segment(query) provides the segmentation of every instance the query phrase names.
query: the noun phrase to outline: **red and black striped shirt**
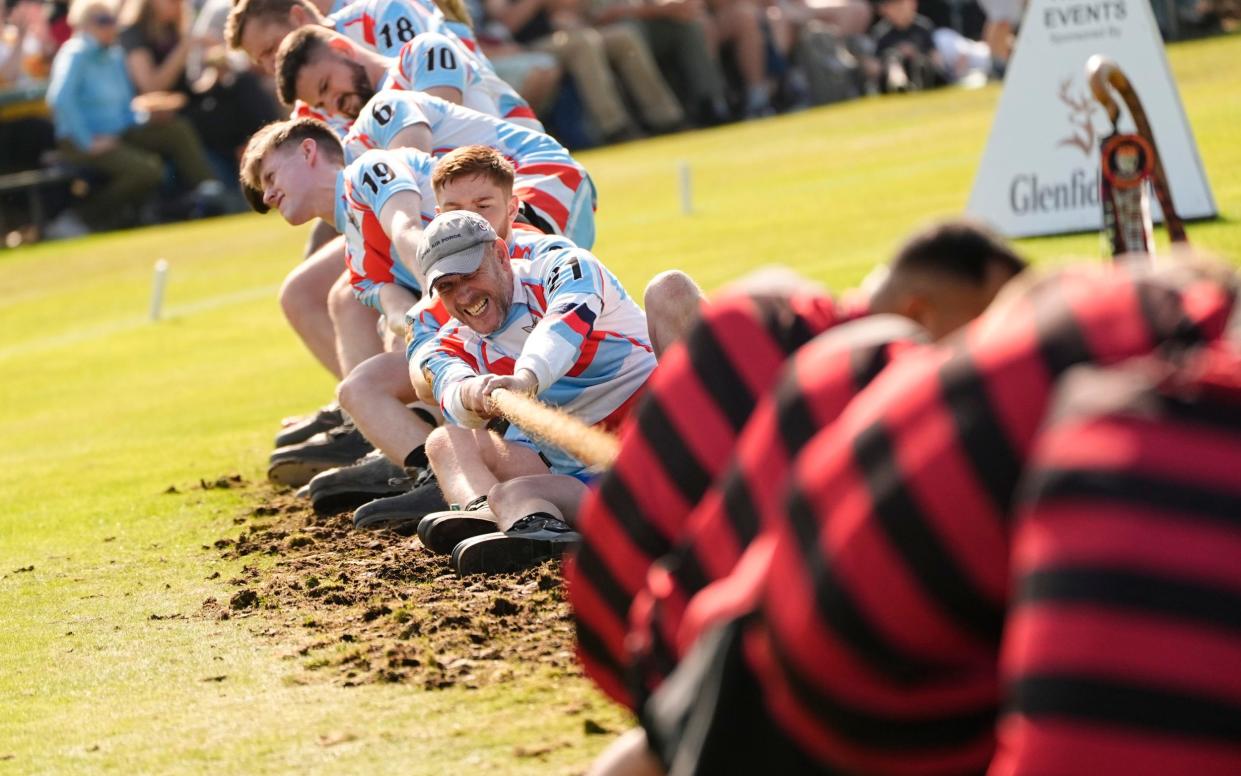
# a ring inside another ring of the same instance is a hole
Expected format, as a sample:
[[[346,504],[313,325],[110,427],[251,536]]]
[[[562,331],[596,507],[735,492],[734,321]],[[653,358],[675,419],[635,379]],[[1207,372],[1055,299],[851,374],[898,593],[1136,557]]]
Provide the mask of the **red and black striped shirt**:
[[[896,357],[914,347],[914,340],[923,335],[914,323],[894,316],[870,317],[837,326],[801,348],[789,360],[776,387],[761,401],[738,439],[734,457],[686,521],[685,533],[670,552],[652,565],[645,588],[635,598],[627,644],[641,685],[636,691],[641,698],[655,688],[680,660],[687,645],[679,642],[678,633],[687,601],[711,582],[730,575],[741,554],[760,531],[759,516],[777,510],[793,458],[819,430],[833,421],[850,401]]]
[[[684,342],[665,354],[628,426],[622,430],[620,455],[584,505],[579,520],[583,543],[573,559],[566,563],[565,576],[577,626],[579,656],[587,673],[614,699],[631,706],[625,643],[630,604],[644,585],[651,562],[667,553],[683,531],[686,518],[731,457],[736,438],[760,398],[771,388],[787,356],[843,317],[830,297],[808,294],[789,296],[739,295],[713,300]]]
[[[1041,435],[1029,463],[1013,530],[1012,591],[1000,661],[1004,705],[990,774],[1189,774],[1214,776],[1241,772],[1241,347],[1206,349],[1169,375],[1166,362],[1072,376],[1058,391],[1054,421]]]
[[[999,698],[997,661],[1009,598],[1009,528],[1017,485],[1053,388],[1062,374],[1079,363],[1112,364],[1144,354],[1188,348],[1218,338],[1232,306],[1233,288],[1179,266],[1172,277],[1110,268],[1062,273],[1025,289],[985,316],[948,347],[916,351],[892,364],[798,454],[784,502],[758,520],[771,527],[749,549],[733,575],[698,596],[718,608],[691,603],[684,625],[687,634],[711,634],[732,627],[737,638],[719,641],[733,654],[730,670],[710,675],[725,686],[690,691],[673,675],[650,704],[658,710],[666,690],[696,699],[678,719],[706,714],[693,730],[729,730],[727,716],[764,708],[770,735],[738,741],[729,736],[695,740],[701,762],[721,762],[743,745],[774,758],[791,744],[816,771],[909,774],[976,773],[986,769],[993,755]],[[660,713],[647,713],[649,737],[667,760],[684,741]]]

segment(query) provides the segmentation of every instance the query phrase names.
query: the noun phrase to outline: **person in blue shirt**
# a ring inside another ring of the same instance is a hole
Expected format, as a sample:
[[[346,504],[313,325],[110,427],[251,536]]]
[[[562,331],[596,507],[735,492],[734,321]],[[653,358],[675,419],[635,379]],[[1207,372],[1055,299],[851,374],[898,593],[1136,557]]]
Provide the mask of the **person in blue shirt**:
[[[163,180],[165,159],[173,163],[179,184],[206,197],[223,188],[212,172],[201,144],[188,122],[174,113],[179,105],[164,95],[137,101],[125,67],[122,48],[117,44],[118,30],[114,6],[106,0],[81,0],[71,7],[69,20],[76,33],[61,47],[54,60],[46,102],[51,106],[60,151],[68,161],[105,173],[108,182],[92,190],[77,211],[92,229],[122,227],[125,220]]]

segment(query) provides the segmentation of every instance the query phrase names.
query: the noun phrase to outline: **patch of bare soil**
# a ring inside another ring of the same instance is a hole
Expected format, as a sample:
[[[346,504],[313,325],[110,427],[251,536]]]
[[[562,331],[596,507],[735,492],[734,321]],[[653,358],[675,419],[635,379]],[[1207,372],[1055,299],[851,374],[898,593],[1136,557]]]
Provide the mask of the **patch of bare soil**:
[[[355,532],[349,514],[327,517],[315,515],[308,502],[264,485],[250,486],[223,478],[200,487],[252,487],[259,506],[233,519],[238,531],[205,547],[226,559],[253,558],[219,595],[203,602],[202,615],[221,619],[252,618],[262,623],[257,633],[289,647],[289,657],[302,665],[291,681],[313,682],[316,676],[348,686],[377,682],[407,682],[434,689],[453,686],[480,687],[546,666],[569,675],[580,673],[572,653],[573,630],[568,605],[563,599],[558,560],[517,574],[456,578],[447,557],[432,555],[417,539],[390,532]]]

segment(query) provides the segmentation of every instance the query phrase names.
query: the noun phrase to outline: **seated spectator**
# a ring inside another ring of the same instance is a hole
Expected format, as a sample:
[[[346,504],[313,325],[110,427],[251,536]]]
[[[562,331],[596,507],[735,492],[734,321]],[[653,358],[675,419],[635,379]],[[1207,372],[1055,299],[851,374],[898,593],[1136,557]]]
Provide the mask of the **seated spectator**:
[[[773,44],[776,49],[787,56],[795,47],[804,29],[815,22],[820,22],[836,35],[842,37],[866,35],[873,18],[870,3],[865,0],[765,0],[766,6],[765,10]]]
[[[38,3],[23,0],[16,4],[6,16],[7,4],[0,5],[0,90],[29,85],[42,73],[31,73],[27,65],[32,62],[41,68],[42,41],[47,29],[42,6]],[[41,156],[55,145],[52,125],[47,119],[39,116],[28,116],[0,122],[0,173],[31,168],[38,165]]]
[[[871,30],[880,69],[877,76],[880,89],[885,92],[896,92],[927,89],[946,84],[950,81],[943,57],[935,46],[933,27],[928,19],[918,14],[916,0],[880,0],[877,7],[881,19]]]
[[[181,111],[200,136],[220,174],[231,180],[235,173],[238,152],[250,135],[264,124],[278,118],[277,105],[251,73],[235,73],[229,68],[213,70],[192,85],[186,72],[191,58],[201,61],[205,48],[212,40],[190,34],[193,12],[186,0],[140,0],[130,9],[128,24],[120,36],[128,72],[138,94],[170,92],[185,96],[185,106]]]
[[[610,25],[623,22],[636,26],[641,32],[665,77],[693,121],[702,124],[715,124],[726,119],[728,113],[723,75],[708,36],[712,24],[702,0],[594,0],[592,11],[595,24]]]
[[[843,36],[865,35],[872,21],[873,16],[870,4],[862,0],[777,0],[773,5],[804,21],[817,20],[830,26]]]
[[[68,19],[69,4],[68,0],[51,0],[47,6],[47,14],[46,18],[48,27],[50,42],[50,50],[49,54],[53,56],[59,49],[74,33]]]
[[[1015,30],[1019,26],[1025,7],[1025,0],[978,0],[986,16],[986,22],[983,29],[983,40],[988,46],[993,59],[993,74],[998,78],[1003,78],[1015,39]]]
[[[564,72],[554,55],[546,52],[531,51],[514,40],[507,28],[500,24],[494,24],[489,21],[481,0],[470,0],[466,4],[471,30],[478,29],[475,40],[479,49],[486,57],[499,77],[511,85],[531,106],[541,118],[546,115],[557,96]]]
[[[44,60],[44,54],[52,45],[43,5],[31,0],[20,0],[10,6],[6,1],[0,9],[0,87],[29,84],[47,77],[47,65]]]
[[[76,211],[93,229],[116,228],[136,222],[136,210],[164,179],[164,158],[173,162],[179,183],[200,197],[218,195],[221,185],[212,171],[201,144],[188,121],[152,100],[136,100],[117,41],[118,29],[114,3],[109,0],[81,0],[72,6],[69,21],[75,33],[61,48],[54,59],[47,100],[52,109],[60,151],[71,162],[107,175],[108,182],[91,193]],[[140,121],[139,110],[147,115]]]
[[[858,58],[845,42],[852,37],[855,49],[858,41],[865,41],[864,49],[869,51],[869,41],[864,37],[872,19],[871,5],[867,0],[830,0],[813,4],[800,0],[765,0],[766,22],[768,27],[771,47],[786,65],[781,81],[780,101],[785,106],[795,108],[853,98],[860,94],[862,82]]]
[[[767,115],[772,112],[771,102],[773,86],[768,68],[768,53],[764,8],[755,0],[708,0],[710,27],[710,39],[718,54],[722,48],[728,47],[740,79],[744,94],[743,103],[744,115],[749,118]]]
[[[984,83],[994,72],[994,65],[989,47],[984,42],[973,40],[950,28],[941,28],[934,29],[933,37],[937,50],[943,59],[946,71],[951,82],[960,83],[974,74],[978,74],[978,85]]]
[[[613,66],[640,110],[646,127],[655,132],[672,130],[682,123],[684,116],[680,105],[664,80],[645,41],[637,30],[627,25],[610,25],[601,29],[590,28],[585,16],[585,9],[578,0],[486,0],[485,8],[490,18],[508,30],[514,40],[535,50],[553,54],[576,82],[588,113],[601,139],[606,142],[630,139],[641,135],[641,130],[628,110],[613,72]]]

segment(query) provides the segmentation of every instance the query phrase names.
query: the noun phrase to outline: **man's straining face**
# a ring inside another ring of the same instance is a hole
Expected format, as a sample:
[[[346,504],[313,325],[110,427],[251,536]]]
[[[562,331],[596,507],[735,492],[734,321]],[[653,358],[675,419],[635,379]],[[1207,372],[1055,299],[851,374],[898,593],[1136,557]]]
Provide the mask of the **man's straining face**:
[[[507,256],[500,243],[493,243],[488,249],[478,269],[473,273],[441,276],[434,284],[434,291],[440,296],[449,314],[477,333],[485,335],[496,331],[505,322],[512,304],[513,286],[512,270]]]
[[[306,143],[314,141],[303,141],[299,143],[290,143],[267,152],[260,165],[259,173],[263,202],[269,207],[279,211],[282,217],[291,225],[302,225],[314,217],[314,211],[310,204],[309,192],[313,189],[313,172]]]
[[[255,19],[245,24],[241,37],[241,46],[248,56],[266,75],[271,76],[275,74],[275,57],[280,44],[286,36],[294,30],[294,25],[287,20],[265,19]]]
[[[326,113],[342,116],[352,120],[357,118],[363,107],[375,94],[374,86],[370,83],[363,65],[336,51],[324,50],[302,67],[296,79],[295,90],[298,99]]]
[[[491,180],[481,174],[459,176],[444,183],[436,192],[437,212],[447,212],[455,210],[465,210],[479,214],[487,220],[500,238],[509,243],[511,236],[511,225],[516,215],[518,203],[516,199]]]

